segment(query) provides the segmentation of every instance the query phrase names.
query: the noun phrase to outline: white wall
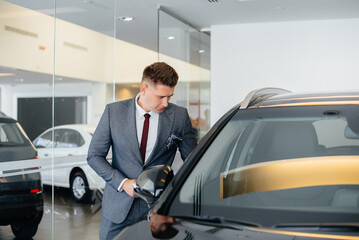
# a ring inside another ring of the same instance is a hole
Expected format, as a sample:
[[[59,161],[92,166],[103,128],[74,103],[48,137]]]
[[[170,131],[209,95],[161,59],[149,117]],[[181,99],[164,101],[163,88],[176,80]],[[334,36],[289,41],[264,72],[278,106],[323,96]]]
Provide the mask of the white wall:
[[[288,22],[228,25],[211,26],[211,113],[212,125],[229,109],[243,100],[247,93],[254,89],[265,87],[278,87],[287,89],[291,91],[315,91],[326,90],[330,91],[343,90],[359,90],[359,19]]]
[[[87,118],[89,124],[97,124],[104,110],[106,103],[106,83],[78,83],[76,84],[55,84],[55,97],[87,97],[88,101]],[[52,85],[46,84],[22,84],[18,85],[1,85],[2,92],[1,96],[1,101],[2,105],[0,110],[8,115],[17,119],[17,99],[25,97],[52,97]]]

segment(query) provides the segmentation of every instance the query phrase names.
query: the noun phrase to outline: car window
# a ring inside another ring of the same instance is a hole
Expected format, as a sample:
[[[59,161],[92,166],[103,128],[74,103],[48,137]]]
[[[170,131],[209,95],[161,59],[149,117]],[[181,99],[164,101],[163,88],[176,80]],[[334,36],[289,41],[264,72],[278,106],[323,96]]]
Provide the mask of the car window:
[[[21,133],[16,123],[0,123],[0,145],[3,146],[13,146],[22,145],[26,143],[26,139],[25,138]]]
[[[70,129],[63,129],[60,139],[57,145],[57,148],[73,148],[82,146],[84,144],[84,140],[80,134],[80,133],[74,130]]]
[[[359,140],[357,139],[351,139],[350,137],[346,136],[346,129],[349,129],[347,121],[342,119],[332,119],[334,120],[318,121],[313,123],[314,126],[317,133],[318,139],[319,144],[325,146],[326,148],[330,148],[350,146],[358,146],[359,144],[358,145]],[[335,127],[331,126],[335,125]]]
[[[52,132],[51,130],[45,133],[37,138],[34,143],[36,148],[49,148],[56,147],[60,139],[61,134],[61,130],[59,129],[55,129],[54,132],[54,141],[52,141]]]
[[[353,113],[359,111],[359,106],[337,106],[338,114],[328,116],[324,114],[328,110],[325,106],[312,107],[302,107],[241,110],[229,121],[205,152],[182,186],[170,208],[170,215],[221,215],[233,219],[246,220],[250,222],[273,225],[277,220],[266,212],[262,212],[257,216],[251,214],[245,215],[247,209],[279,211],[271,214],[284,214],[288,211],[323,213],[323,220],[326,213],[359,213],[359,204],[357,200],[359,196],[359,182],[356,175],[359,170],[359,121],[348,121]],[[297,221],[294,214],[287,214],[291,221]],[[243,214],[238,214],[237,209],[241,209]]]

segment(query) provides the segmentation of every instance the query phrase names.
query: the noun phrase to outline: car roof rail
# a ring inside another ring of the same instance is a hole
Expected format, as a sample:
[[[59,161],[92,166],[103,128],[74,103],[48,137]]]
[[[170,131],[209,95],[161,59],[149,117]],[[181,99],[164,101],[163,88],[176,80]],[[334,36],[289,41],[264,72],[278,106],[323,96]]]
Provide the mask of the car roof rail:
[[[268,98],[272,96],[287,93],[292,93],[289,91],[284,89],[278,88],[262,88],[251,91],[248,95],[247,95],[241,104],[239,108],[240,109],[245,109],[250,107],[254,105],[253,103],[257,104],[264,101]]]

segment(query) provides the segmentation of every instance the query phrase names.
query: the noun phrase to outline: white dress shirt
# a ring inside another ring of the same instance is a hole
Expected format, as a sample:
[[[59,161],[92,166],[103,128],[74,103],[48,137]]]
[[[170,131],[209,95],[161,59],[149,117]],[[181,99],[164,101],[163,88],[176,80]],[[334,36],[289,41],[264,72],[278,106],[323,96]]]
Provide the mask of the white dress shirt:
[[[137,137],[139,145],[140,147],[142,136],[143,128],[145,117],[143,116],[147,113],[151,115],[149,119],[149,129],[147,143],[145,157],[145,162],[147,161],[153,150],[157,139],[157,132],[158,128],[159,114],[155,112],[149,111],[151,112],[147,112],[138,105],[137,101],[140,96],[140,92],[136,97],[136,121]]]
[[[139,98],[141,94],[140,93],[136,96],[135,100],[136,110],[136,123],[137,135],[138,143],[139,143],[138,147],[140,147],[142,136],[143,127],[145,118],[144,115],[147,113],[151,115],[149,119],[149,129],[147,143],[145,157],[145,162],[147,161],[153,150],[156,143],[157,137],[159,114],[153,111],[147,112],[142,108],[138,105],[138,98]],[[121,183],[118,189],[118,191],[123,191],[122,187],[123,183],[129,178],[125,178]]]

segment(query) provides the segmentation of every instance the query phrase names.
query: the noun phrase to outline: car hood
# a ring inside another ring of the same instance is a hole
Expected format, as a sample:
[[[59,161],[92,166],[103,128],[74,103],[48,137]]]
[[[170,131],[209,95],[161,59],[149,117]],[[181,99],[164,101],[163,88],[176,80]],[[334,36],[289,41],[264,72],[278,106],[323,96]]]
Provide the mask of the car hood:
[[[192,221],[175,218],[160,228],[164,231],[159,230],[161,235],[154,236],[153,234],[156,230],[156,226],[152,223],[146,220],[141,221],[133,225],[126,228],[115,238],[116,240],[135,239],[149,240],[152,239],[185,239],[222,240],[235,239],[276,240],[311,240],[316,239],[321,240],[332,239],[359,239],[359,236],[334,235],[328,233],[322,234],[310,232],[305,232],[283,231],[242,226],[243,225],[231,225],[219,226],[219,224]]]

